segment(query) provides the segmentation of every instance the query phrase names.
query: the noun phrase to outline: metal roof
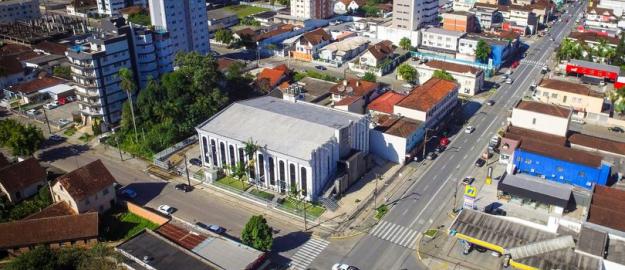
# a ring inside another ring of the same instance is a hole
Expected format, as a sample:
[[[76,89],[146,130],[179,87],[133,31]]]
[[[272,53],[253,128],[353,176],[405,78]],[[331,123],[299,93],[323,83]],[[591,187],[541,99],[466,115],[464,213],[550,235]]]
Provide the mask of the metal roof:
[[[507,250],[512,257],[512,258],[517,259],[527,258],[543,254],[554,251],[568,248],[570,249],[575,247],[573,236],[569,235],[559,237],[555,238],[537,242],[522,246],[512,248]]]
[[[580,251],[585,252],[592,255],[603,257],[607,246],[608,240],[608,234],[591,228],[587,226],[582,226],[577,244],[577,249]]]
[[[248,269],[248,266],[254,263],[265,254],[264,253],[255,249],[227,239],[222,237],[209,237],[191,250],[206,259],[218,265],[224,269]]]
[[[498,185],[498,189],[506,192],[536,200],[545,203],[559,206],[564,208],[567,206],[570,199],[573,187],[570,185],[558,183],[536,177],[520,174],[513,175],[511,174],[505,177]]]
[[[570,64],[577,66],[579,66],[589,68],[611,72],[617,73],[621,72],[619,67],[605,64],[601,64],[582,60],[571,59],[573,60],[570,60]]]

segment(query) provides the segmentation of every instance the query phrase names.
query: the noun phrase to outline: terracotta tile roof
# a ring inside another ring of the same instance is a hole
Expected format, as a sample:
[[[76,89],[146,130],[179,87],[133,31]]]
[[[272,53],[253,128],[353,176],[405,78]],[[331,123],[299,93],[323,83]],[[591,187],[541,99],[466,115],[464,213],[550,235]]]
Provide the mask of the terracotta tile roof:
[[[607,152],[623,155],[625,155],[625,143],[587,135],[583,134],[576,133],[569,137],[569,143],[579,145]]]
[[[522,101],[517,104],[516,108],[523,110],[531,111],[539,113],[553,116],[563,118],[567,118],[570,114],[570,110],[559,106],[543,103],[531,101]]]
[[[61,79],[53,77],[44,77],[42,78],[38,78],[31,81],[19,84],[12,87],[10,91],[16,92],[20,92],[24,94],[31,94],[43,89],[67,82],[66,80]]]
[[[281,65],[273,68],[264,68],[259,74],[257,78],[257,81],[264,79],[268,79],[271,87],[274,87],[278,85],[286,74],[288,69],[285,65]]]
[[[68,242],[74,240],[98,238],[98,212],[91,212],[86,214],[58,216],[36,219],[30,219],[4,223],[0,223],[0,248],[3,249],[23,247],[51,243]]]
[[[352,79],[347,79],[349,80],[344,80],[335,84],[330,90],[331,93],[339,95],[364,96],[370,93],[379,87],[379,84],[377,83],[362,80]]]
[[[60,216],[73,215],[77,214],[65,201],[61,201],[53,204],[43,209],[39,212],[30,215],[23,219],[23,220],[34,219],[38,219],[43,218]]]
[[[396,106],[413,109],[426,112],[440,102],[453,91],[457,91],[459,85],[454,82],[435,78],[431,78],[422,85],[414,88],[409,94],[409,95],[399,102]]]
[[[2,46],[0,46],[0,56],[18,55],[24,53],[28,52],[32,52],[32,49],[26,46],[12,43],[6,43]]]
[[[604,40],[609,44],[614,45],[618,45],[619,41],[618,37],[613,37],[601,35],[596,32],[571,32],[568,37],[568,38],[577,40],[581,40],[587,42],[600,42],[600,40]]]
[[[257,34],[255,31],[250,28],[246,28],[239,30],[235,32],[240,38],[245,38],[245,37],[249,38],[254,39],[254,38]]]
[[[23,161],[7,166],[0,170],[0,183],[9,193],[13,193],[19,191],[36,183],[42,181],[45,183],[47,175],[46,170],[39,163],[37,159],[31,157]]]
[[[384,40],[374,45],[371,45],[368,49],[369,52],[378,60],[382,60],[387,57],[391,55],[394,52],[395,48],[391,41],[387,40]]]
[[[278,86],[280,90],[284,91],[287,90],[290,85],[289,82],[285,82],[287,81],[283,82]]]
[[[330,41],[331,39],[331,35],[321,28],[320,28],[315,29],[315,30],[307,32],[302,35],[302,41],[306,41],[314,46],[319,44],[325,41]]]
[[[340,100],[333,105],[338,106],[344,106],[352,104],[357,101],[363,98],[361,97],[363,96],[348,96]]]
[[[71,195],[73,199],[78,201],[88,197],[115,183],[115,179],[104,165],[100,159],[94,161],[71,172],[57,178],[57,180],[63,187]]]
[[[475,75],[476,74],[481,73],[481,70],[477,68],[471,66],[454,63],[447,62],[436,60],[432,60],[425,63],[426,66],[436,69],[451,71],[459,73],[470,73]]]
[[[284,33],[292,31],[295,27],[294,25],[290,24],[284,24],[286,25],[282,25],[275,29],[264,33],[259,34],[255,39],[257,41],[261,41],[274,36]]]
[[[377,125],[375,129],[382,132],[399,137],[406,138],[413,134],[419,127],[423,122],[402,117],[382,115],[377,117]]]
[[[549,79],[543,79],[539,86],[542,87],[576,94],[597,97],[604,97],[601,93],[595,91],[582,84],[565,81]]]
[[[393,91],[388,91],[371,102],[369,104],[367,107],[369,110],[381,112],[389,114],[393,114],[393,109],[394,105],[401,101],[405,96],[405,95],[397,93]]]
[[[21,62],[14,56],[0,56],[0,69],[2,69],[4,74],[9,75],[17,74],[20,73],[24,72],[24,68]]]
[[[616,17],[612,9],[601,8],[597,7],[589,7],[588,9],[588,13],[593,14],[601,15],[606,16]]]
[[[208,238],[206,236],[195,233],[190,232],[190,231],[169,223],[166,223],[156,230],[156,232],[175,243],[187,249],[191,250]]]
[[[560,146],[564,146],[567,140],[566,137],[553,135],[551,134],[545,133],[523,128],[511,126],[510,124],[507,128],[504,136],[513,139],[520,141],[527,140],[539,140],[540,142],[552,144]]]
[[[46,52],[50,54],[64,55],[68,48],[68,46],[58,43],[52,42],[45,40],[33,46],[34,49],[38,49]]]
[[[0,169],[4,168],[4,167],[9,165],[10,163],[6,158],[4,155],[5,154],[0,153]]]
[[[568,148],[568,147],[551,144],[540,142],[537,140],[523,140],[521,143],[520,148],[529,152],[535,153],[540,155],[554,158],[560,160],[588,166],[595,168],[599,168],[601,165],[602,157],[598,156],[585,151]]]
[[[533,7],[530,5],[510,5],[507,7],[511,10],[524,11],[529,12],[533,10]]]
[[[625,232],[625,191],[607,187],[605,186],[597,185],[594,190],[588,216],[588,221],[600,225]]]

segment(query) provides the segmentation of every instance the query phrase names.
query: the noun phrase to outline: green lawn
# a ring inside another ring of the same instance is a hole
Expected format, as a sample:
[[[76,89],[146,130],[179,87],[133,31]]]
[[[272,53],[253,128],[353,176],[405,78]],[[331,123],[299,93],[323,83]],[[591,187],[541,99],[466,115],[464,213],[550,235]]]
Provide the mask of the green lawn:
[[[308,203],[307,201],[306,206],[306,213],[308,216],[315,217],[319,217],[325,210],[325,208],[321,206],[314,204]],[[302,209],[301,202],[298,200],[294,199],[290,197],[287,197],[282,204],[285,208],[287,208],[291,209],[295,211],[301,211]]]
[[[379,220],[387,213],[389,209],[387,208],[389,207],[384,204],[380,206],[376,209],[375,219]]]
[[[136,215],[125,211],[112,210],[104,214],[101,224],[100,235],[106,241],[115,241],[129,238],[140,232],[145,228],[154,229],[158,228],[158,225]]]
[[[216,181],[216,183],[224,185],[243,191],[247,190],[251,185],[246,182],[244,179],[244,181],[228,176],[225,177]]]
[[[251,194],[257,197],[267,200],[271,201],[275,196],[272,194],[261,190],[255,189],[254,189],[250,191]]]
[[[428,229],[427,231],[423,233],[426,237],[433,238],[437,235],[438,231],[439,230],[433,229]]]
[[[76,132],[77,131],[75,127],[71,127],[67,129],[63,132],[64,135],[69,136],[73,136]]]
[[[234,6],[228,6],[224,8],[226,10],[234,13],[240,18],[242,18],[248,16],[266,11],[269,11],[269,9],[259,7],[244,5],[236,5]]]

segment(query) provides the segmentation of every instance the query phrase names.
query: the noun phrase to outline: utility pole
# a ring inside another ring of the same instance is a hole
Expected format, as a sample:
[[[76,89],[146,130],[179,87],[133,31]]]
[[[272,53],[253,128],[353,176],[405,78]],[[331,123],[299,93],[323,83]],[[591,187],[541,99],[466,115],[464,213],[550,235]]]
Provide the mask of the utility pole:
[[[431,130],[430,128],[426,128],[425,131],[423,147],[423,156],[422,156],[425,161],[426,153],[427,146],[428,138],[427,140],[428,131]]]
[[[46,110],[45,108],[43,109],[44,115],[48,129],[49,130],[49,134],[53,134],[52,133],[48,117],[47,116]]]
[[[184,160],[186,173],[188,184],[190,186],[191,186],[189,173],[187,161],[187,156],[185,152],[184,156]]]
[[[307,231],[307,215],[306,206],[305,197],[302,193],[301,200],[303,206],[304,218],[304,231]]]
[[[375,185],[374,194],[373,192],[374,198],[373,205],[374,205],[373,209],[375,210],[377,207],[377,196],[378,184],[378,180],[380,177],[380,175],[376,173],[375,180]]]

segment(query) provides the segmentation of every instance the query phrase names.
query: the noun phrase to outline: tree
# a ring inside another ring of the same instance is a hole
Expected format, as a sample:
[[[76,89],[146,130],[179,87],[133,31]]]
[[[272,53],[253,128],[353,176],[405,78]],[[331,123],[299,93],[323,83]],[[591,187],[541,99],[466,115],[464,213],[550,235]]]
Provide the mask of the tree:
[[[614,54],[614,56],[611,61],[612,65],[620,66],[622,70],[624,65],[625,67],[625,33],[621,33],[620,39]]]
[[[11,119],[0,121],[0,145],[3,146],[9,147],[14,155],[19,156],[31,156],[38,150],[45,139],[42,131],[38,128],[32,125],[25,126]]]
[[[403,79],[404,80],[408,82],[412,82],[416,81],[417,77],[417,71],[415,68],[408,64],[404,64],[400,65],[397,72]]]
[[[271,91],[271,87],[270,80],[267,78],[261,78],[256,81],[257,88],[263,93],[267,94],[268,93]]]
[[[273,240],[272,233],[272,229],[267,223],[266,219],[261,215],[252,216],[245,226],[242,232],[241,239],[244,244],[252,247],[259,250],[264,251],[268,251],[271,249]]]
[[[49,248],[45,246],[38,246],[28,252],[24,253],[17,257],[13,260],[7,265],[6,269],[11,270],[27,270],[31,269],[48,270],[55,270],[57,266],[57,259],[53,251]]]
[[[400,40],[399,45],[400,47],[405,50],[410,50],[412,47],[410,38],[404,37]]]
[[[370,72],[366,72],[363,77],[362,79],[366,81],[372,82],[376,82],[376,77],[374,73]]]
[[[380,13],[380,9],[374,6],[366,5],[359,8],[360,11],[365,14],[366,17],[375,17],[379,15]]]
[[[230,44],[233,40],[233,32],[229,29],[220,29],[216,31],[215,36],[215,40],[224,44]]]
[[[454,77],[445,70],[437,70],[433,73],[432,77],[435,78],[452,81],[455,81]]]
[[[125,90],[128,98],[127,102],[129,103],[132,119],[135,135],[135,142],[138,142],[138,137],[136,121],[134,110],[133,102],[133,95],[136,90],[136,86],[134,82],[133,75],[132,71],[126,68],[122,68],[118,71],[118,75],[121,79],[120,84],[121,89]]]
[[[99,243],[89,249],[74,247],[67,247],[53,250],[46,246],[38,246],[28,252],[22,254],[14,259],[7,265],[7,269],[13,270],[40,269],[66,269],[89,270],[99,270],[122,269],[118,266],[118,262],[121,261],[121,256],[110,247]]]
[[[224,75],[225,75],[226,79],[230,80],[234,80],[241,79],[242,73],[243,75],[243,70],[245,66],[241,62],[235,61],[237,62],[232,63],[227,69]]]
[[[53,70],[53,75],[59,77],[66,79],[71,79],[71,70],[69,66],[55,66]]]
[[[287,7],[290,6],[290,0],[277,0],[277,1],[280,5],[287,6]]]
[[[255,168],[255,160],[256,154],[258,150],[260,147],[254,142],[252,138],[251,138],[246,142],[244,144],[244,151],[247,156],[248,159],[246,168],[248,173],[248,179],[251,179],[250,175],[251,175]]]
[[[480,62],[485,63],[487,62],[490,56],[491,51],[491,47],[483,40],[480,39],[477,44],[475,54],[476,52],[476,57]]]
[[[143,12],[138,12],[140,13],[137,13],[129,15],[128,20],[129,21],[135,24],[137,24],[145,26],[150,26],[151,24],[151,19],[149,15]]]
[[[240,24],[243,25],[256,26],[260,26],[260,22],[259,22],[252,17],[250,16],[246,16],[248,17],[244,17],[240,20]]]

